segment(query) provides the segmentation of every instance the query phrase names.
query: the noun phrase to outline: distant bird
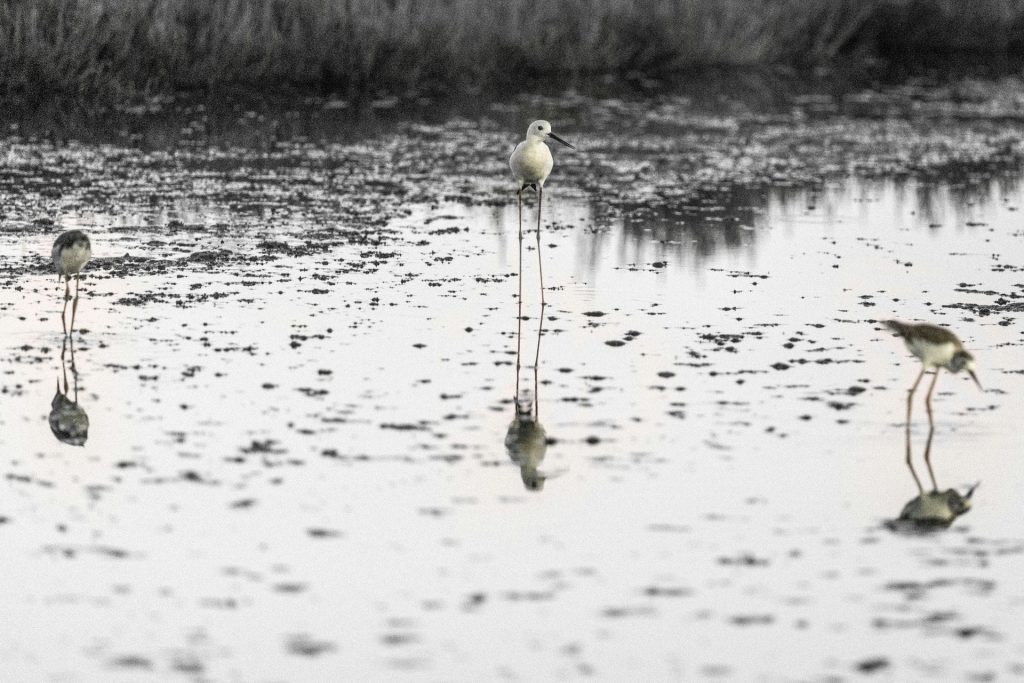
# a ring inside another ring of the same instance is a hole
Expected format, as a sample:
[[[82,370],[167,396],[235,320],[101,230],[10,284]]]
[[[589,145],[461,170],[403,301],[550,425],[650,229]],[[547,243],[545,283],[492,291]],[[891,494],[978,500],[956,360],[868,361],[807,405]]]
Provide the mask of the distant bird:
[[[930,462],[930,450],[934,428],[932,405],[932,396],[940,369],[945,368],[953,374],[965,369],[980,389],[982,388],[975,373],[975,360],[972,354],[966,350],[958,337],[952,332],[944,328],[929,324],[909,324],[889,319],[883,323],[903,339],[911,353],[922,362],[921,370],[909,391],[907,401],[906,438],[906,459],[919,489],[924,492],[911,463],[910,436],[912,401],[914,393],[926,371],[934,368],[934,376],[926,396],[926,406],[930,429],[925,451],[925,459],[932,482],[934,492],[938,490],[934,474]]]
[[[538,120],[530,124],[526,135],[526,139],[518,144],[511,155],[509,162],[512,173],[518,185],[517,195],[519,202],[519,298],[522,299],[522,192],[529,187],[534,189],[538,194],[537,235],[538,260],[540,276],[541,299],[544,303],[544,291],[541,252],[541,223],[543,186],[553,167],[553,158],[545,140],[550,138],[572,149],[576,148],[553,133],[549,121]]]
[[[70,276],[75,275],[76,284],[71,325],[71,329],[73,333],[75,316],[77,311],[79,292],[80,272],[91,257],[91,244],[87,235],[82,230],[70,230],[59,235],[53,245],[52,252],[52,259],[59,276],[59,281],[63,276],[66,285],[64,303],[64,307],[62,311],[62,324],[66,335],[68,330],[65,320],[67,303],[72,299],[70,292]]]

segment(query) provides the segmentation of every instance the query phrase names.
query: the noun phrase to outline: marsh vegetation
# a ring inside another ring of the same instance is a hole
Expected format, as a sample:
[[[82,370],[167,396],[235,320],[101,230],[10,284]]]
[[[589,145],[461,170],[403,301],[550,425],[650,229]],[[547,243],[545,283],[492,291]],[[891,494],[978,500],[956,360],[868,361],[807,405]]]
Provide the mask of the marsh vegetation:
[[[988,58],[1018,56],[1024,43],[1024,0],[981,0],[969,3],[935,0],[657,0],[635,4],[610,0],[515,0],[486,4],[471,0],[212,0],[142,0],[134,3],[115,0],[4,0],[0,5],[0,93],[34,97],[51,92],[111,96],[216,87],[292,88],[337,92],[365,92],[475,88],[599,76],[636,79],[671,76],[692,68],[712,65],[805,66],[845,59],[904,62],[951,51]]]

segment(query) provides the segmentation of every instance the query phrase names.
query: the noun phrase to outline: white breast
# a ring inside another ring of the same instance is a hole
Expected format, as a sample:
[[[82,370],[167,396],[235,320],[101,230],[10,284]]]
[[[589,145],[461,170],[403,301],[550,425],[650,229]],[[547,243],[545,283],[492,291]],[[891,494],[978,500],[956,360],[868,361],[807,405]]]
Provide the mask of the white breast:
[[[83,266],[87,263],[91,256],[91,250],[83,243],[77,243],[72,246],[63,250],[55,247],[52,255],[55,266],[60,274],[65,275],[72,275],[80,272]]]
[[[553,168],[553,159],[550,151],[546,144],[540,141],[524,141],[517,146],[510,159],[510,166],[516,179],[522,183],[538,183],[543,184]]]
[[[915,340],[907,344],[910,351],[921,360],[926,367],[944,366],[948,365],[956,351],[956,346],[952,342],[948,342],[940,344],[932,344],[919,340]]]

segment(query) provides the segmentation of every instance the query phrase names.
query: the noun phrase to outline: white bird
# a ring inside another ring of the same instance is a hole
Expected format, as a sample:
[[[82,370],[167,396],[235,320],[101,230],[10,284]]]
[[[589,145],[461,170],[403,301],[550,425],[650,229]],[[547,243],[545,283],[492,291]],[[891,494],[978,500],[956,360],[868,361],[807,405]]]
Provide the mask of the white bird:
[[[65,320],[67,302],[72,299],[69,284],[72,275],[75,275],[76,284],[71,325],[72,333],[78,304],[80,272],[91,257],[91,246],[89,238],[82,230],[71,230],[60,234],[55,241],[52,248],[52,260],[58,273],[59,279],[64,277],[66,286],[65,290],[64,307],[62,311],[62,324],[67,335],[67,328]]]
[[[544,291],[541,255],[541,218],[543,186],[553,167],[553,158],[545,140],[550,138],[572,149],[576,148],[553,133],[549,121],[537,120],[530,124],[525,140],[518,144],[510,157],[509,164],[518,186],[517,193],[519,205],[519,298],[522,299],[522,192],[528,187],[532,187],[538,194],[537,242],[541,292],[541,302],[544,303]]]

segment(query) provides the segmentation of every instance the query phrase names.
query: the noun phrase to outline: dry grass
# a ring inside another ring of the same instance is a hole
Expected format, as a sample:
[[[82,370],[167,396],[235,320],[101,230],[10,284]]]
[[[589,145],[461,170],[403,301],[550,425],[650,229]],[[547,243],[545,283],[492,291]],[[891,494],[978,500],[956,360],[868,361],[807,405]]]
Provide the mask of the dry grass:
[[[496,86],[524,78],[565,78],[591,74],[666,73],[694,66],[815,63],[857,50],[892,52],[946,48],[1019,50],[1024,0],[637,0],[505,0],[501,3],[473,0],[0,0],[0,94],[54,93],[124,93],[229,85],[366,92],[466,86]]]

